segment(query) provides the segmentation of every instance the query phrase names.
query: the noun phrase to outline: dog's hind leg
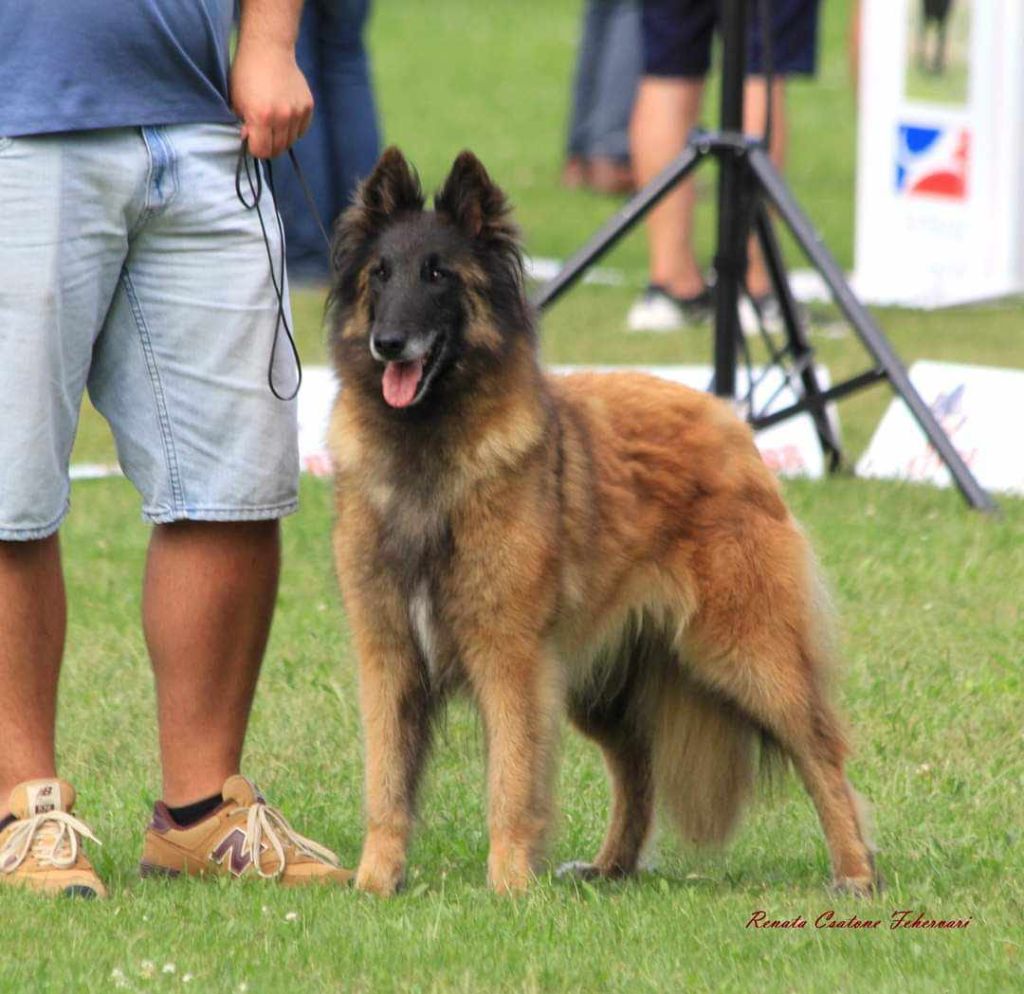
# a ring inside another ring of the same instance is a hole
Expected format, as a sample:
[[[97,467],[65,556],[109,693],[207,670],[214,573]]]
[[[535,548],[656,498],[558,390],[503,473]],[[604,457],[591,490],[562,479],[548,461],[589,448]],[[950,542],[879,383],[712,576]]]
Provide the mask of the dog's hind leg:
[[[844,767],[846,748],[835,716],[827,702],[813,695],[794,712],[775,720],[779,740],[790,755],[818,813],[830,853],[835,889],[862,896],[877,891],[881,885],[874,865],[873,846],[867,832],[864,803],[846,778]]]
[[[872,853],[858,798],[844,775],[845,743],[836,716],[818,686],[813,666],[796,648],[782,655],[771,653],[737,662],[721,659],[716,663],[698,668],[699,677],[733,702],[758,725],[765,729],[791,758],[817,810],[828,845],[836,889],[864,895],[876,889],[877,884]]]
[[[844,763],[847,750],[839,721],[825,693],[830,647],[828,602],[805,542],[790,521],[753,516],[732,528],[732,545],[720,544],[714,557],[703,563],[705,598],[683,635],[692,678],[723,697],[755,726],[768,734],[792,760],[817,810],[829,849],[836,887],[863,894],[877,888],[872,854],[855,795],[845,776]]]
[[[596,877],[616,878],[633,874],[637,869],[642,852],[650,833],[653,817],[654,790],[652,772],[651,744],[648,737],[627,725],[613,725],[593,718],[573,715],[573,720],[584,733],[599,743],[602,749],[612,792],[611,814],[603,843],[593,862],[576,861],[564,864],[559,869],[559,875],[574,874],[585,878]]]
[[[868,834],[865,803],[849,783],[844,770],[844,747],[841,739],[834,729],[835,719],[826,706],[819,703],[812,714],[809,733],[800,745],[789,747],[794,762],[818,812],[830,852],[834,885],[837,890],[858,895],[865,895],[878,891],[882,885],[875,866],[872,842]]]

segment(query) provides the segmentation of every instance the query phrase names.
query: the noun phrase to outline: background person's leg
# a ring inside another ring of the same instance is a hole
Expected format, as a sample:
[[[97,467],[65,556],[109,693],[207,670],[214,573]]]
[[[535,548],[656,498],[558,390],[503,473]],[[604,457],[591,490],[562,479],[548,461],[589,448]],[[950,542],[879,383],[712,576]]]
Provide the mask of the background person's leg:
[[[785,78],[774,77],[772,88],[772,130],[769,154],[776,167],[783,170],[787,143],[787,124],[785,102]],[[744,130],[747,135],[763,136],[767,110],[767,89],[765,77],[755,76],[747,79],[745,87],[744,108]],[[746,282],[748,291],[755,299],[771,291],[770,281],[762,254],[756,238],[752,236],[749,241],[748,258],[748,268]]]
[[[226,779],[239,771],[245,731],[270,627],[276,595],[280,559],[279,530],[277,521],[252,522],[182,522],[154,527],[146,568],[143,599],[144,629],[156,680],[164,802],[175,808],[218,793]]]
[[[333,124],[324,84],[324,68],[321,61],[320,35],[323,28],[319,2],[308,0],[303,9],[296,49],[296,59],[313,93],[315,108],[310,128],[293,147],[318,211],[329,231],[337,196],[335,190],[337,183],[330,160],[331,146],[329,131]],[[289,276],[292,282],[325,283],[329,275],[326,245],[289,158],[287,153],[274,160],[274,193],[286,232],[286,253]]]
[[[647,183],[681,151],[688,136],[699,120],[704,82],[710,63],[711,45],[717,13],[718,0],[644,0],[641,13],[644,76],[640,82],[630,128],[634,173],[639,187]],[[679,184],[648,216],[646,227],[650,257],[650,283],[678,298],[692,298],[704,291],[704,280],[693,253],[693,231],[694,183],[692,179]]]
[[[632,0],[602,0],[604,19],[596,83],[597,93],[591,112],[591,184],[598,190],[611,193],[627,191],[633,187],[629,135],[629,126],[642,66],[642,47],[640,7]]]
[[[322,26],[319,42],[330,167],[335,182],[333,203],[327,219],[331,224],[338,214],[350,205],[356,184],[371,172],[380,153],[381,143],[376,104],[371,78],[371,68],[363,37],[370,11],[370,0],[320,0],[323,11]]]
[[[634,170],[638,186],[644,186],[681,151],[688,135],[698,121],[704,84],[702,79],[643,77],[639,87],[631,124],[631,144]],[[693,208],[695,200],[694,181],[690,179],[679,184],[648,214],[646,228],[650,259],[649,264],[650,282],[679,297],[691,297],[703,291],[704,280],[695,258],[693,246]]]
[[[601,36],[606,20],[606,3],[601,0],[588,0],[585,5],[575,65],[567,141],[567,161],[562,180],[567,186],[574,187],[584,184],[586,180],[586,164],[591,152],[591,130],[593,109],[597,96],[599,65],[601,54]]]
[[[785,102],[786,80],[792,75],[809,76],[815,72],[820,0],[773,0],[771,6],[772,56],[774,76],[772,98],[773,132],[769,154],[777,168],[783,170],[788,136]],[[755,11],[749,23],[748,79],[745,90],[744,128],[747,134],[763,134],[768,97],[763,74],[766,68],[762,33],[763,21],[760,13]],[[755,240],[751,238],[747,279],[747,288],[753,298],[761,297],[771,289],[764,263]]]

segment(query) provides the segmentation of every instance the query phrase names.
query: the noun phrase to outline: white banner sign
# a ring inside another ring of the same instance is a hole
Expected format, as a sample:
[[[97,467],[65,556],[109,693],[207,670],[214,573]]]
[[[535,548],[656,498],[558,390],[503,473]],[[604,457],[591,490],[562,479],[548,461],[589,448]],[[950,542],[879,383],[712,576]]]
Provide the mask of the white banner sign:
[[[338,388],[337,380],[332,370],[324,365],[303,368],[303,380],[299,393],[297,415],[298,419],[300,466],[303,471],[319,476],[329,476],[332,471],[330,458],[326,448],[326,438],[330,415]]]
[[[931,6],[920,0],[863,0],[856,208],[855,285],[867,302],[933,307],[1024,291],[1024,36],[1023,0],[959,0]],[[940,7],[941,21],[924,17],[928,6]]]
[[[1021,433],[1024,422],[1024,371],[924,361],[912,365],[909,377],[981,485],[989,490],[1024,495],[1024,443]],[[864,477],[892,478],[947,487],[951,484],[950,473],[929,443],[901,399],[893,399],[857,468],[857,474]]]

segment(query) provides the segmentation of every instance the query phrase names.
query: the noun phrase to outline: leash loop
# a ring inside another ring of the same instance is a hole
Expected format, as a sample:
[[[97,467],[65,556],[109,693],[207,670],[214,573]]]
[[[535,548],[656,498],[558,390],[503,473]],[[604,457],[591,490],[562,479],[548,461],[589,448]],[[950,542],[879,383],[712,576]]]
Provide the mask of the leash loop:
[[[260,205],[263,191],[262,171],[259,162],[249,153],[247,143],[244,139],[240,148],[235,171],[235,189],[238,200],[247,211],[255,210],[259,222],[267,256],[271,280],[277,302],[277,311],[274,335],[269,359],[267,379],[270,390],[277,399],[285,402],[293,400],[297,395],[301,386],[303,375],[300,356],[288,318],[285,300],[285,241],[282,221],[276,203],[272,204],[278,231],[280,250],[279,266],[275,268],[272,248]],[[274,369],[282,327],[293,357],[296,370],[296,382],[293,390],[286,394],[279,392],[274,380]],[[264,160],[271,197],[273,202],[273,185],[272,166],[270,160]],[[288,151],[294,166],[299,169],[293,152]],[[243,178],[248,190],[248,197],[243,184]],[[326,233],[320,223],[321,230],[326,238]],[[304,190],[306,185],[303,177]]]

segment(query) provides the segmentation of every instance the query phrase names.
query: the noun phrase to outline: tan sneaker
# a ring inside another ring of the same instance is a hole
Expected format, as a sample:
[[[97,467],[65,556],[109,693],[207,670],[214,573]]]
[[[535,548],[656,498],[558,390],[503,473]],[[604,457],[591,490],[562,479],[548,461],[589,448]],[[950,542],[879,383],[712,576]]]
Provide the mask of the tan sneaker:
[[[200,821],[188,827],[177,826],[163,802],[156,802],[153,818],[146,832],[140,870],[142,876],[212,875],[253,876],[276,880],[285,886],[324,883],[348,884],[352,871],[340,867],[338,859],[330,850],[296,832],[279,811],[268,805],[254,784],[237,774],[226,781],[222,790],[223,804]]]
[[[99,842],[84,823],[71,814],[76,796],[73,786],[61,780],[35,780],[18,785],[10,795],[9,807],[15,820],[0,832],[0,885],[18,886],[52,894],[86,897],[107,897],[106,889],[82,850],[81,838]]]

